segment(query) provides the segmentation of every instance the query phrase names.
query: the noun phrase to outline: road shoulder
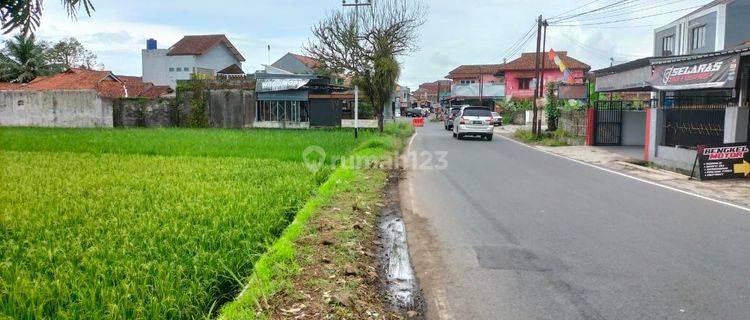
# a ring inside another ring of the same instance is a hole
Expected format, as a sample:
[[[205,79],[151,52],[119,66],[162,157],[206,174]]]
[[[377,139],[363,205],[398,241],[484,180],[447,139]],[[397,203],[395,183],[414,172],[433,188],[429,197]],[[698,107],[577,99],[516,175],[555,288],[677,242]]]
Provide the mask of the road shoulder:
[[[592,166],[601,169],[653,184],[714,201],[737,207],[750,212],[750,180],[728,180],[706,181],[692,180],[689,176],[675,172],[640,164],[633,163],[633,159],[598,148],[586,146],[573,146],[551,147],[532,145],[522,142],[515,138],[511,130],[506,129],[502,130],[496,130],[495,135],[515,142],[537,150]]]

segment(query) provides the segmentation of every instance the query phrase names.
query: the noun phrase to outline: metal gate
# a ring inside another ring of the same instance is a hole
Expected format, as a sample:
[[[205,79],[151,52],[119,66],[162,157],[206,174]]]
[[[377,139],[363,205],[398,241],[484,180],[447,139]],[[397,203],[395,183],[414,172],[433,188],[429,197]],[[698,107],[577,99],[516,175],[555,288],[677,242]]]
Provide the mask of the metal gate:
[[[594,116],[596,117],[594,135],[595,133],[595,145],[605,146],[610,145],[622,145],[622,130],[623,108],[623,101],[597,101],[595,104],[596,111]]]

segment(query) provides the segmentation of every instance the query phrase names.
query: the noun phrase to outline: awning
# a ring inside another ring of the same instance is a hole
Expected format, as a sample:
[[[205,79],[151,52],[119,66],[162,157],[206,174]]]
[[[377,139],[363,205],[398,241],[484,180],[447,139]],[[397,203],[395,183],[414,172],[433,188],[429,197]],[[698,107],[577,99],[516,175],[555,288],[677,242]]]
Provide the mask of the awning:
[[[258,93],[257,100],[260,101],[309,101],[308,90],[288,90],[286,91],[264,92]]]
[[[672,63],[657,65],[653,66],[653,72],[649,84],[655,89],[668,91],[719,88],[735,88],[740,58],[740,54],[734,54],[732,55],[727,55],[688,60]]]
[[[652,76],[652,69],[650,65],[639,67],[632,69],[619,71],[618,73],[613,73],[605,75],[596,75],[596,91],[599,92],[635,91],[650,91],[651,89],[649,82]]]

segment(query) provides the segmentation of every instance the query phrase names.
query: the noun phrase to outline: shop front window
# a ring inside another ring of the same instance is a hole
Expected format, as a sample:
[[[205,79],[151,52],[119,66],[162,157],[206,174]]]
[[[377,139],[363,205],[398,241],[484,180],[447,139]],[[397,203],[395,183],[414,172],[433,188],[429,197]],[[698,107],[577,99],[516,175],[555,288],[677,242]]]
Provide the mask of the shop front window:
[[[309,122],[308,103],[307,101],[284,101],[262,100],[256,101],[256,115],[257,121],[288,122]]]

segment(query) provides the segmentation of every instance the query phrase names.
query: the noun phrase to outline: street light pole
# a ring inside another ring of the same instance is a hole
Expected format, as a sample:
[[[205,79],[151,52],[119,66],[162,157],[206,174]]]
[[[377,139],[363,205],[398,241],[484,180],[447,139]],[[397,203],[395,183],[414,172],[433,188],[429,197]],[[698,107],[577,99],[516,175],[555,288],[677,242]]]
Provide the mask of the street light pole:
[[[349,7],[353,6],[355,9],[355,32],[357,36],[357,40],[359,40],[358,33],[358,12],[360,6],[369,6],[372,4],[371,0],[363,0],[362,4],[359,0],[354,0],[354,3],[347,3],[347,0],[342,0],[342,7]],[[358,85],[355,84],[355,95],[354,118],[354,135],[356,140],[358,138],[359,120],[358,110],[359,108],[359,92]]]

